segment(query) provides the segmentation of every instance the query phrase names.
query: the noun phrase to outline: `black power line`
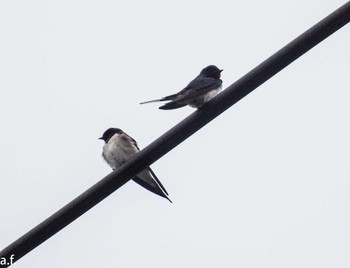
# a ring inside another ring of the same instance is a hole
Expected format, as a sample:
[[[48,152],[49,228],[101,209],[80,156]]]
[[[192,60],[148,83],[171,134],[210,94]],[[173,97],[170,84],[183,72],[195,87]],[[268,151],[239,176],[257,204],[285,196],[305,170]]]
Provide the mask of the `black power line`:
[[[349,22],[350,20],[350,2],[348,2],[291,42],[259,65],[247,74],[230,86],[215,98],[190,115],[137,154],[119,169],[107,176],[34,228],[11,244],[0,252],[0,260],[12,260],[16,261],[62,229],[123,185],[131,178],[153,163],[190,136],[226,110],[306,52]],[[12,263],[8,263],[2,267],[7,267]]]

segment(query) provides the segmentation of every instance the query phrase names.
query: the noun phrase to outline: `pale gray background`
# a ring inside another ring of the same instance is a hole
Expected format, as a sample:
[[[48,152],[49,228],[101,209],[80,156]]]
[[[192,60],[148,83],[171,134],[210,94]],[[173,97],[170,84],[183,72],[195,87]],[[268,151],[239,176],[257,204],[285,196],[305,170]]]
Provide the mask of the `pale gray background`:
[[[170,194],[173,204],[148,192],[132,181],[19,261],[15,267],[169,267],[350,267],[350,220],[349,115],[350,33],[347,25],[161,159],[152,166]],[[222,76],[225,88],[297,36],[346,2],[342,0],[188,1],[95,1],[69,0],[53,1],[1,0],[0,5],[0,111],[1,117],[0,150],[1,205],[0,249],[9,244],[77,196],[111,171],[101,157],[103,142],[97,139],[107,127],[120,127],[136,139],[143,148],[193,111],[190,107],[172,111],[160,111],[157,104],[142,106],[138,102],[173,93],[181,89],[208,64],[215,64],[224,69]]]

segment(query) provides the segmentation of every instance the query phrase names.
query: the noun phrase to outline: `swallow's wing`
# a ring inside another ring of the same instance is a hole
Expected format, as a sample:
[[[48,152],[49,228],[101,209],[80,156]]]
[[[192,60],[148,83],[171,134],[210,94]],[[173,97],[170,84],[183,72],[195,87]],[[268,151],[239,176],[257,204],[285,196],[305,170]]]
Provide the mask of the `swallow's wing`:
[[[209,77],[197,77],[197,78],[190,82],[183,90],[178,93],[177,97],[173,99],[173,101],[180,102],[184,100],[189,100],[194,99],[201,95],[206,93],[214,89],[216,89],[222,85],[222,80]]]
[[[153,100],[142,102],[139,104],[154,103],[152,102],[167,101],[174,101],[181,100],[184,96],[188,95],[189,91],[193,91],[193,97],[189,95],[189,98],[194,98],[197,96],[207,92],[214,88],[219,87],[222,83],[223,82],[219,79],[215,79],[207,77],[198,76],[193,80],[183,89],[177,93],[163,97],[163,98]],[[221,81],[221,83],[215,87],[217,81],[215,80]],[[186,105],[185,103],[184,105],[175,108],[178,108]]]
[[[222,80],[220,79],[216,79],[208,77],[198,77],[191,82],[190,82],[188,86],[186,86],[183,90],[179,92],[175,98],[171,101],[160,107],[158,108],[164,110],[176,109],[187,105],[189,101],[190,101],[197,98],[202,95],[214,89],[216,89],[222,85]]]
[[[186,106],[187,104],[186,102],[182,102],[172,101],[170,102],[169,102],[159,107],[159,109],[164,110],[170,110],[180,108]]]
[[[140,150],[136,141],[137,140],[135,140],[130,136],[128,134],[128,139],[129,137],[131,144],[132,142],[133,147],[134,145],[135,147],[139,152]]]

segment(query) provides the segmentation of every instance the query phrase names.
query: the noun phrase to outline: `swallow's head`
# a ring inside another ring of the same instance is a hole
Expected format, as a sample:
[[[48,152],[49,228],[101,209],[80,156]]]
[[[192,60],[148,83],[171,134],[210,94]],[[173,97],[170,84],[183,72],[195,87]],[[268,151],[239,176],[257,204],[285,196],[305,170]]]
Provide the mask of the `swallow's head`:
[[[116,134],[121,134],[124,132],[121,129],[117,128],[111,128],[107,129],[103,134],[102,137],[98,138],[100,139],[104,141],[105,141],[106,144],[110,139],[111,138]]]
[[[223,70],[224,69],[220,69],[216,66],[214,65],[210,65],[208,66],[202,70],[200,74],[203,75],[207,76],[208,77],[219,79],[221,75],[221,73]]]

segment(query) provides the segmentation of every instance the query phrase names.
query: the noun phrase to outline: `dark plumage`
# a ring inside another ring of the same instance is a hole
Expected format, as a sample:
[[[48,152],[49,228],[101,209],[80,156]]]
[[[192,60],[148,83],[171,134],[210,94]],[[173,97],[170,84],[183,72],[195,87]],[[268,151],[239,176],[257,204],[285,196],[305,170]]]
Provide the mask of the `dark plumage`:
[[[209,65],[201,71],[199,75],[193,80],[182,90],[175,94],[167,96],[162,98],[144,102],[140,103],[142,104],[155,102],[162,101],[170,101],[158,109],[168,110],[179,108],[188,105],[195,108],[198,108],[211,99],[221,90],[222,86],[222,81],[220,78],[222,70],[214,65]]]
[[[99,139],[105,140],[105,142],[102,155],[105,160],[112,168],[114,170],[118,168],[126,162],[134,155],[140,151],[135,140],[127,134],[118,128],[108,128]],[[133,180],[140,185],[150,191],[171,201],[168,197],[168,193],[162,184],[156,176],[150,167],[147,168],[135,176]]]

